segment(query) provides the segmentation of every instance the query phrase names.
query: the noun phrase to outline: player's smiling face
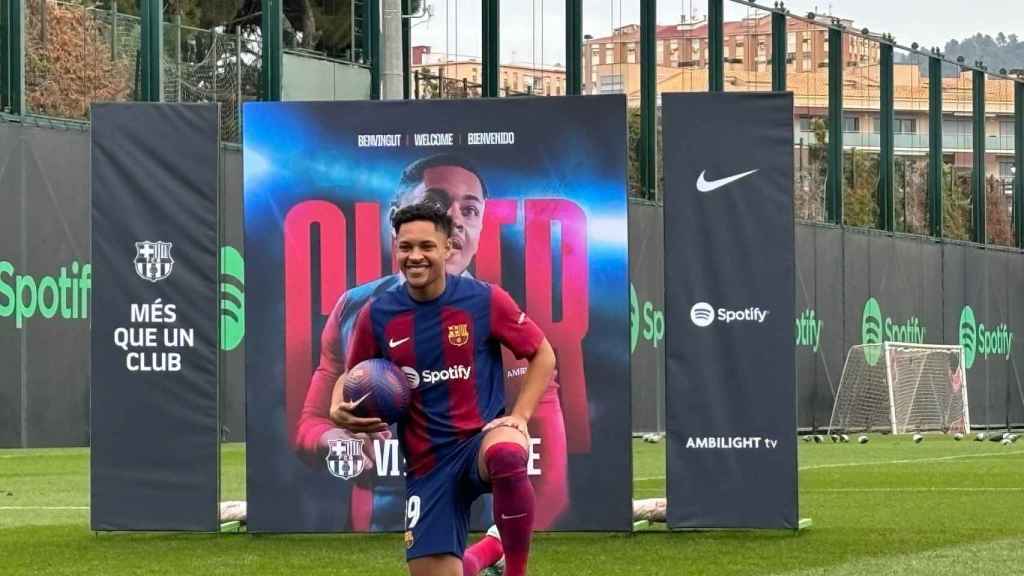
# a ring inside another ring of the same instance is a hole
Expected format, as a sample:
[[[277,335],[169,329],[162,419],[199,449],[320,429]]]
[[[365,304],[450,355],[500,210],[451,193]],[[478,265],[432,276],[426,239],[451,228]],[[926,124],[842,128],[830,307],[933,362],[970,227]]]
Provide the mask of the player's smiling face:
[[[422,183],[408,194],[403,205],[427,202],[434,202],[445,208],[453,221],[453,228],[451,240],[451,255],[447,263],[447,272],[457,276],[466,270],[477,252],[480,233],[483,227],[484,195],[479,178],[471,172],[459,166],[435,166],[424,171]]]
[[[396,241],[396,250],[399,267],[405,277],[409,291],[417,300],[428,300],[439,296],[444,289],[445,264],[451,253],[449,249],[450,242],[445,233],[432,222],[424,220],[415,220],[401,225]]]

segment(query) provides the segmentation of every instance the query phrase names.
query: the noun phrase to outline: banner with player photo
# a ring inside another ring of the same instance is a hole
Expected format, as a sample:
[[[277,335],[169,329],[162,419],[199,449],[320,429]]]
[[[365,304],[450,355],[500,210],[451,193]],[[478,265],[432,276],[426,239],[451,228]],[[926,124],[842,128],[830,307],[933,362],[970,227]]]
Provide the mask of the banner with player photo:
[[[667,454],[667,522],[670,528],[797,528],[796,401],[794,351],[794,255],[792,130],[792,94],[663,94],[665,191],[664,210],[665,228],[665,322]]]
[[[322,361],[333,365],[341,359],[356,313],[374,294],[402,284],[392,260],[391,210],[412,203],[428,201],[446,206],[457,223],[448,271],[500,284],[547,335],[558,357],[557,374],[530,424],[532,443],[529,471],[537,497],[535,528],[542,530],[628,530],[631,526],[631,485],[628,272],[625,103],[622,96],[406,102],[246,103],[244,118],[244,169],[248,313],[246,341],[248,530],[255,532],[401,531],[405,520],[404,465],[396,438],[352,437],[328,420],[331,382],[313,375]],[[514,401],[527,365],[505,352],[507,405]],[[473,514],[473,528],[482,530],[493,523],[486,497]],[[339,322],[328,337],[337,345],[321,348],[325,325],[334,310]],[[467,336],[455,330],[447,335],[456,341]]]
[[[219,114],[217,105],[105,104],[92,107],[92,287],[91,372],[91,526],[93,530],[217,531],[219,527],[218,312],[218,202]]]

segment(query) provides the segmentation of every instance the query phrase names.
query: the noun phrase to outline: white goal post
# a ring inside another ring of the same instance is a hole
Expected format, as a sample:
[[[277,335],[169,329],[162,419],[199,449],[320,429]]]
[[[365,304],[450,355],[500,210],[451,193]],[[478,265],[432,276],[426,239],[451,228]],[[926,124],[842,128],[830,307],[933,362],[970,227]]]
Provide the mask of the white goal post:
[[[851,347],[846,358],[829,425],[829,433],[883,431],[900,434],[930,431],[965,434],[970,431],[966,370],[963,363],[963,351],[960,345],[940,345],[897,342],[887,342],[882,344],[862,344]]]

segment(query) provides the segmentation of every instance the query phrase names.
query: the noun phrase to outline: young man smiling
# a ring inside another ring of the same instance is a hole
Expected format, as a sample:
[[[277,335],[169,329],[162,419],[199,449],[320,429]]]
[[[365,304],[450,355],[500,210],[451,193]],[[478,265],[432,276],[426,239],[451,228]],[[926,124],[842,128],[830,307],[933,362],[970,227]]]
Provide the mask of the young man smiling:
[[[445,265],[452,256],[452,218],[438,207],[428,203],[410,205],[393,213],[397,262],[406,282],[377,295],[362,307],[355,321],[346,360],[346,371],[367,358],[384,357],[419,374],[443,372],[448,377],[415,386],[409,414],[399,426],[399,440],[407,459],[406,545],[410,571],[413,576],[473,574],[481,568],[470,554],[463,558],[472,502],[485,492],[493,493],[494,517],[502,539],[508,576],[525,575],[533,523],[534,493],[527,477],[529,438],[527,424],[550,381],[555,364],[554,352],[542,333],[502,288],[466,277],[446,274]],[[511,413],[506,416],[501,355],[502,344],[518,358],[529,358],[525,382]],[[356,418],[338,386],[332,399],[331,417],[338,425],[354,433],[380,433],[388,427],[378,419]]]
[[[451,250],[444,267],[449,275],[469,276],[468,268],[476,256],[483,229],[489,190],[476,166],[459,154],[442,153],[418,159],[403,170],[391,204],[392,214],[403,207],[419,204],[432,204],[447,212],[452,219]],[[371,298],[405,282],[401,272],[350,289],[339,298],[322,332],[320,365],[311,378],[296,432],[296,451],[312,466],[323,467],[330,440],[353,438],[352,434],[336,425],[329,417],[332,388],[345,367],[345,356],[358,312]],[[537,500],[534,528],[540,530],[550,529],[568,506],[568,470],[565,427],[557,381],[553,378],[541,399],[529,424],[534,436],[543,474],[531,477]],[[391,529],[403,514],[401,486],[394,482],[380,482],[368,469],[375,464],[373,439],[361,434],[364,444],[366,470],[352,482],[351,494],[342,493],[349,501],[350,528],[357,531]],[[486,537],[470,551],[480,556],[485,566],[501,557],[501,548],[492,537]],[[507,400],[514,401],[523,381],[520,375],[506,382]],[[509,363],[507,354],[505,368],[520,374],[526,367]],[[381,440],[390,434],[386,432],[372,437]],[[486,505],[481,512],[490,518],[490,510]]]

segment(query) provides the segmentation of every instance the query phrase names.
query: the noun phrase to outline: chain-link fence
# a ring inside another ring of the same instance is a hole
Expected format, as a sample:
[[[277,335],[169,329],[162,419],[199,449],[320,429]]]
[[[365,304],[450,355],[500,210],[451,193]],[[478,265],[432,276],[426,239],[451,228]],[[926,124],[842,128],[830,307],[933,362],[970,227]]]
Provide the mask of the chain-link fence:
[[[131,101],[135,96],[141,29],[139,18],[76,4],[46,0],[28,0],[25,5],[25,98],[27,111],[32,114],[78,120],[87,120],[91,102]]]
[[[27,0],[25,8],[25,95],[27,112],[34,115],[84,121],[88,119],[91,102],[133,101],[137,99],[140,73],[141,22],[138,17],[74,3],[49,0]],[[221,134],[224,141],[241,142],[241,102],[259,99],[261,39],[258,31],[241,27],[236,35],[188,27],[176,22],[165,22],[163,26],[162,69],[162,100],[166,102],[219,102],[221,106]]]
[[[260,65],[260,37],[256,34],[248,34],[243,30],[238,34],[227,34],[184,26],[174,21],[163,25],[162,76],[162,100],[166,102],[219,102],[221,106],[221,132],[223,141],[241,142],[241,102],[259,99]]]
[[[477,98],[482,96],[482,84],[470,81],[465,78],[453,78],[440,75],[433,75],[425,69],[413,71],[413,99],[454,99]],[[503,87],[498,90],[501,97],[526,96],[533,95],[533,92],[524,92],[513,90],[507,87]]]

